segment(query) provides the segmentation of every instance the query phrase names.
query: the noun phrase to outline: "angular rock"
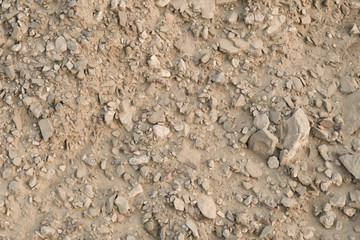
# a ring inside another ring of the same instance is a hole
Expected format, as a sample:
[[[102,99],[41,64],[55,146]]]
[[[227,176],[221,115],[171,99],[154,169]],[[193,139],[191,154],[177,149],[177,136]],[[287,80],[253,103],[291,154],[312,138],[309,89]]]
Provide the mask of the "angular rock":
[[[41,235],[45,237],[49,237],[55,234],[56,232],[57,231],[53,228],[48,226],[42,226],[40,230]]]
[[[326,228],[328,229],[331,228],[331,227],[334,223],[336,218],[336,214],[332,211],[327,211],[329,212],[325,212],[320,216],[319,220],[322,225]]]
[[[198,230],[196,226],[195,222],[189,219],[187,220],[186,221],[186,226],[191,230],[192,234],[195,238],[198,238],[199,236]]]
[[[260,114],[255,117],[254,122],[255,127],[257,127],[259,129],[267,129],[270,123],[268,116],[265,114]]]
[[[119,213],[122,214],[126,214],[129,210],[129,205],[128,200],[123,197],[118,196],[115,200],[115,204],[117,207]]]
[[[149,159],[147,155],[140,155],[142,156],[134,157],[129,159],[129,163],[132,165],[137,165],[144,164],[149,162]]]
[[[185,207],[184,201],[178,198],[177,197],[174,201],[174,206],[176,210],[180,211],[184,211]]]
[[[141,185],[139,184],[138,184],[128,193],[130,194],[128,194],[130,198],[132,198],[142,193],[143,193],[143,189]]]
[[[252,135],[249,140],[249,148],[256,152],[267,155],[272,155],[275,149],[276,145],[278,141],[277,137],[265,129],[261,129]]]
[[[357,91],[347,96],[343,99],[343,103],[341,111],[343,114],[344,120],[343,135],[346,136],[353,134],[360,126],[360,113],[359,115],[360,109],[360,100],[359,102],[360,96],[360,90],[357,90]]]
[[[41,133],[45,142],[47,142],[50,137],[51,137],[52,133],[52,127],[49,120],[47,119],[43,119],[39,121],[39,125]]]
[[[271,169],[275,169],[279,167],[279,161],[277,157],[276,156],[272,156],[268,159],[267,163],[269,168]]]
[[[42,105],[39,103],[34,103],[30,105],[30,110],[35,117],[38,118],[41,116],[42,112]]]
[[[293,158],[297,152],[303,145],[307,143],[310,130],[309,122],[305,113],[301,108],[297,108],[294,112],[292,116],[283,124],[282,129],[283,127],[284,136],[282,140],[282,144],[284,149],[280,155],[281,156],[280,161],[281,165],[288,164],[289,160]]]
[[[57,38],[55,42],[55,47],[57,51],[62,52],[66,51],[67,50],[67,46],[66,39],[62,36],[61,36]]]
[[[160,125],[157,125],[153,126],[153,131],[156,138],[160,140],[165,138],[170,132],[170,129],[164,126]]]
[[[216,216],[216,206],[214,201],[212,197],[202,194],[200,194],[197,198],[197,205],[201,212],[203,216],[207,217],[205,218],[214,219]]]
[[[231,54],[235,54],[238,53],[240,49],[236,47],[232,41],[228,39],[219,39],[219,50],[225,53]]]
[[[126,99],[127,100],[123,100],[121,104],[122,111],[119,115],[119,119],[121,123],[125,128],[128,132],[133,128],[133,121],[132,119],[135,114],[136,110],[137,109],[133,106],[131,106],[130,100]]]
[[[360,154],[352,155],[348,154],[340,157],[340,160],[344,166],[356,179],[360,179]]]

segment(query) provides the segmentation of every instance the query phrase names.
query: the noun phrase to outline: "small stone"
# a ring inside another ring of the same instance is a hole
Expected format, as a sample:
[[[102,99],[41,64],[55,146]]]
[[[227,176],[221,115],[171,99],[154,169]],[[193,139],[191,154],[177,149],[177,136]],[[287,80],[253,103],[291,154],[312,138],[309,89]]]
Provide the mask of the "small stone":
[[[19,192],[20,188],[20,186],[21,186],[19,182],[15,180],[14,180],[10,182],[8,186],[9,190],[15,193]]]
[[[35,117],[38,118],[41,116],[42,112],[42,105],[39,103],[34,103],[30,105],[30,110]]]
[[[350,31],[350,34],[351,36],[360,35],[360,31],[356,24],[354,24]]]
[[[259,178],[261,177],[263,173],[261,168],[255,163],[253,161],[249,161],[246,165],[245,168],[247,172],[248,172],[251,177],[255,178]]]
[[[294,199],[286,197],[283,197],[281,201],[281,204],[284,206],[289,208],[294,207],[298,205],[298,202]]]
[[[311,23],[311,16],[309,15],[305,15],[307,16],[301,17],[301,22],[303,25],[307,25]]]
[[[327,141],[329,137],[328,134],[329,133],[325,130],[317,127],[313,127],[311,130],[313,135],[318,138],[322,140],[323,140]]]
[[[256,152],[267,155],[272,155],[275,149],[278,140],[275,135],[274,135],[267,130],[265,129],[261,129],[252,135],[249,140],[249,148]]]
[[[230,54],[234,54],[238,53],[240,49],[236,47],[232,41],[227,39],[223,39],[225,38],[219,40],[219,50],[222,52]]]
[[[198,238],[199,236],[198,230],[196,226],[195,222],[189,219],[187,220],[186,221],[186,226],[191,230],[192,234],[195,238]]]
[[[144,164],[149,162],[149,159],[147,155],[140,155],[142,156],[134,157],[129,159],[129,163],[132,165],[137,165]]]
[[[36,187],[35,186],[37,182],[37,180],[35,176],[30,179],[28,184],[30,188]]]
[[[128,20],[127,13],[124,11],[120,11],[118,12],[119,22],[120,26],[125,27],[126,27]]]
[[[130,194],[128,194],[130,198],[132,198],[142,193],[143,193],[143,189],[141,185],[139,184],[138,184],[128,193]]]
[[[259,238],[263,238],[269,234],[272,230],[272,227],[270,226],[265,226],[261,232],[261,235],[260,233]]]
[[[340,157],[340,160],[344,166],[356,179],[360,179],[360,154],[352,155],[348,154]]]
[[[177,197],[174,201],[174,206],[176,210],[180,211],[184,211],[185,207],[184,201],[178,198]]]
[[[331,198],[330,199],[330,204],[335,207],[339,207],[341,208],[345,206],[346,202],[346,198],[343,196],[335,196]]]
[[[153,126],[153,131],[156,138],[160,140],[165,138],[170,132],[170,129],[164,126],[160,125],[157,125]]]
[[[336,214],[332,211],[327,211],[329,212],[325,212],[320,216],[319,220],[322,225],[326,228],[328,229],[331,228],[331,227],[334,223],[336,218]]]
[[[121,214],[125,214],[128,213],[129,209],[129,205],[128,200],[123,197],[118,196],[115,200],[115,204],[117,208],[119,213]]]
[[[57,38],[55,42],[55,47],[57,51],[62,52],[66,51],[67,50],[67,46],[66,39],[62,36],[61,36]]]
[[[41,235],[43,235],[45,237],[49,237],[55,235],[56,231],[54,228],[47,226],[42,226],[40,230]]]
[[[154,55],[153,54],[147,62],[149,66],[153,68],[157,68],[160,67],[160,63],[156,56]]]
[[[78,178],[82,178],[86,176],[87,174],[86,168],[84,166],[80,166],[77,170],[76,173],[76,177]]]
[[[159,7],[163,7],[167,6],[170,2],[170,0],[158,0],[156,3],[157,6]]]
[[[298,150],[302,146],[308,141],[309,131],[310,133],[310,127],[309,122],[305,113],[300,107],[294,111],[293,115],[282,125],[284,134],[284,138],[282,140],[284,150],[282,150],[280,161],[282,165],[286,164],[294,157]]]
[[[200,194],[197,198],[197,205],[201,212],[203,216],[207,217],[205,218],[214,219],[216,216],[216,206],[214,201],[213,198],[203,194]]]
[[[39,125],[41,133],[45,142],[47,142],[51,136],[52,134],[52,127],[50,123],[49,119],[43,119],[39,121]]]
[[[235,107],[241,107],[246,105],[246,99],[244,95],[242,93],[237,100],[234,106]]]
[[[104,120],[106,124],[110,124],[114,118],[115,112],[112,110],[108,111],[107,111],[104,116]]]
[[[327,145],[325,144],[323,144],[318,147],[318,151],[321,157],[326,161],[331,161],[331,159],[328,154],[328,152],[329,150]]]
[[[274,169],[278,168],[279,166],[279,161],[276,156],[272,156],[268,159],[267,163],[269,168]]]
[[[221,73],[216,74],[213,80],[213,82],[218,83],[224,83],[226,79],[225,78],[225,74],[223,72],[219,72]]]
[[[255,117],[254,122],[255,127],[257,127],[259,129],[267,129],[270,123],[269,120],[268,116],[265,114],[260,114]]]

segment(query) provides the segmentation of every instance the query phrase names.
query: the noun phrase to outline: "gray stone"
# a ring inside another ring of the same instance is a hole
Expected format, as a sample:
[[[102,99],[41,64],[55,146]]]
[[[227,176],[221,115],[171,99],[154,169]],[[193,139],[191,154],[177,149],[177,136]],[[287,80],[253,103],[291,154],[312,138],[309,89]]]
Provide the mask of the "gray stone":
[[[177,197],[174,201],[174,206],[176,210],[180,211],[184,211],[185,207],[184,201],[178,198]]]
[[[196,226],[195,222],[189,219],[187,220],[186,221],[186,226],[191,230],[192,234],[195,238],[198,238],[199,236],[198,230]]]
[[[170,129],[164,126],[160,125],[157,125],[153,126],[153,131],[156,138],[160,140],[165,138],[170,132]]]
[[[283,197],[281,201],[281,204],[284,206],[289,208],[294,207],[298,205],[298,202],[294,199],[286,197]]]
[[[49,120],[47,119],[43,119],[39,121],[39,125],[41,133],[45,142],[47,142],[50,137],[51,137],[52,133],[52,127]]]
[[[129,159],[129,163],[132,165],[137,165],[144,164],[149,162],[149,159],[147,155],[140,155],[142,156],[134,157]]]
[[[328,229],[331,228],[331,227],[334,223],[336,218],[336,214],[332,211],[327,211],[329,212],[325,212],[320,216],[319,220],[322,225],[326,228]]]
[[[251,177],[255,178],[259,178],[261,177],[263,173],[262,170],[257,164],[250,160],[246,165],[245,168],[247,172],[248,172]]]
[[[21,186],[19,182],[15,180],[14,180],[10,182],[8,186],[9,190],[15,193],[19,192]]]
[[[249,140],[249,148],[256,152],[267,155],[272,155],[275,149],[278,140],[275,135],[274,135],[267,130],[265,129],[261,129],[252,135]]]
[[[261,232],[261,235],[260,233],[259,238],[263,238],[269,234],[272,230],[272,227],[270,226],[265,226]]]
[[[260,114],[256,116],[254,120],[254,124],[256,128],[261,129],[267,129],[270,123],[269,120],[268,116],[265,114]]]
[[[34,103],[30,105],[30,110],[35,117],[38,118],[41,116],[42,112],[43,108],[42,110],[42,105],[39,103]]]
[[[239,52],[240,49],[236,47],[232,41],[228,39],[220,39],[219,42],[219,50],[225,53],[231,54],[235,54]]]
[[[40,230],[41,235],[45,237],[49,237],[55,235],[56,231],[54,228],[47,226],[42,226]]]
[[[277,157],[276,156],[272,156],[268,159],[267,163],[269,168],[274,169],[275,169],[279,167],[279,161]]]
[[[203,216],[207,217],[205,218],[214,219],[216,216],[216,206],[214,201],[212,197],[202,194],[200,194],[197,198],[197,205],[201,212]]]
[[[359,115],[360,109],[360,100],[359,102],[360,96],[360,90],[357,90],[357,91],[347,96],[343,99],[343,103],[341,111],[343,114],[344,120],[343,135],[346,136],[353,134],[360,126],[360,113]]]
[[[340,157],[340,160],[344,166],[356,179],[360,179],[360,154],[352,155],[348,154]]]
[[[289,160],[293,158],[297,152],[299,148],[300,148],[307,143],[310,130],[309,122],[305,113],[301,108],[297,108],[294,112],[292,116],[284,123],[282,127],[284,135],[282,141],[282,145],[284,149],[282,152],[280,160],[281,165],[287,164]]]
[[[62,36],[61,36],[57,38],[55,42],[55,47],[57,51],[62,52],[66,51],[67,50],[67,46],[66,39]]]

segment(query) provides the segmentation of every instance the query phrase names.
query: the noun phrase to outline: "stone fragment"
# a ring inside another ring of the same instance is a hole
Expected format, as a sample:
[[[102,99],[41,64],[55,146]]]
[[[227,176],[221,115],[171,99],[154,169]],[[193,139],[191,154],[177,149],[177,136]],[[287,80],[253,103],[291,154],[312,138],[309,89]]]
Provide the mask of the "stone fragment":
[[[280,160],[281,165],[285,165],[294,157],[298,150],[300,148],[307,143],[310,130],[309,122],[305,113],[301,108],[297,108],[294,112],[292,116],[282,125],[282,127],[284,134],[282,141],[283,148]]]
[[[180,211],[184,211],[185,207],[184,201],[178,198],[177,197],[174,201],[174,206],[176,210]]]
[[[202,18],[206,19],[210,19],[214,17],[215,5],[215,0],[194,0],[193,3],[193,8],[194,12],[199,12],[200,10]]]
[[[214,201],[212,197],[202,194],[200,194],[197,198],[197,205],[201,212],[203,216],[207,217],[205,218],[214,219],[216,216],[216,206]]]
[[[249,145],[249,148],[256,152],[267,155],[272,155],[275,149],[276,145],[278,141],[277,137],[265,129],[261,129],[255,133],[250,137],[248,145]]]
[[[241,107],[246,105],[246,99],[244,95],[242,93],[237,100],[234,106],[235,107]]]
[[[106,208],[106,213],[108,214],[112,212],[114,206],[114,202],[115,200],[116,194],[111,195],[109,198],[108,197],[105,204]]]
[[[263,173],[261,168],[255,163],[253,161],[249,161],[246,165],[245,168],[247,172],[248,172],[251,177],[255,178],[259,178],[261,177]]]
[[[49,237],[55,235],[56,231],[55,229],[49,226],[42,226],[40,230],[41,235],[45,237]]]
[[[329,212],[325,212],[320,216],[319,220],[322,225],[326,228],[328,229],[331,228],[331,227],[334,223],[336,218],[336,214],[332,211],[327,211]]]
[[[311,130],[312,134],[316,137],[322,140],[323,140],[327,141],[329,137],[328,134],[328,132],[324,129],[322,129],[318,127],[313,127]]]
[[[9,190],[15,193],[18,193],[20,190],[21,185],[20,184],[18,181],[14,180],[10,182],[8,186]]]
[[[265,237],[272,231],[272,227],[270,226],[265,226],[261,232],[259,236],[260,239]]]
[[[170,0],[158,0],[156,3],[157,6],[159,7],[163,7],[167,6],[170,2]]]
[[[226,75],[222,72],[218,72],[220,73],[216,74],[213,80],[213,82],[218,83],[224,83],[226,81],[225,76]]]
[[[343,104],[341,110],[343,114],[344,118],[344,122],[343,133],[344,137],[353,134],[360,126],[360,114],[358,114],[360,111],[360,100],[359,102],[360,96],[360,90],[357,90],[357,91],[347,96],[343,99]]]
[[[132,165],[136,165],[145,164],[149,162],[149,159],[147,155],[140,155],[142,156],[134,157],[129,159],[129,163]]]
[[[268,159],[267,163],[269,168],[274,169],[278,168],[279,166],[279,161],[276,156],[272,156]]]
[[[160,67],[160,63],[156,56],[154,55],[152,55],[147,62],[149,66],[153,68],[157,68]]]
[[[236,47],[235,46],[234,44],[231,40],[227,39],[226,39],[222,38],[224,39],[219,39],[219,50],[225,53],[231,54],[235,54],[239,52],[240,49]]]
[[[42,105],[39,103],[34,103],[30,105],[30,110],[35,117],[38,118],[41,116],[42,112],[43,108],[42,110]]]
[[[39,125],[41,133],[45,142],[47,142],[50,137],[51,137],[52,133],[52,127],[50,123],[49,119],[43,119],[39,121]]]
[[[348,94],[355,92],[357,90],[358,86],[357,82],[352,78],[342,77],[340,80],[340,85],[339,90],[341,93]]]
[[[15,125],[17,129],[18,130],[22,130],[22,121],[21,116],[19,112],[20,111],[14,111],[14,115],[12,119],[15,124]]]
[[[349,154],[345,154],[347,155],[342,155],[340,158],[340,160],[344,166],[356,179],[360,179],[360,154],[351,155]]]
[[[301,22],[303,25],[307,25],[311,23],[311,16],[310,15],[306,15],[306,16],[301,17]]]
[[[354,24],[350,31],[350,34],[351,36],[360,35],[360,31],[356,24]]]
[[[61,52],[65,52],[67,50],[67,46],[66,39],[62,36],[58,37],[55,41],[55,47],[57,51]]]
[[[297,206],[298,204],[297,200],[292,198],[284,197],[283,197],[281,201],[281,204],[284,206],[289,208]]]
[[[153,124],[164,123],[165,121],[165,116],[164,111],[160,111],[162,110],[154,112],[149,118],[148,121]]]
[[[325,144],[321,144],[323,145],[318,146],[318,151],[321,157],[326,161],[330,161],[332,160],[328,154],[328,152],[329,150],[327,145]]]
[[[153,126],[153,131],[156,138],[160,140],[165,138],[170,132],[170,129],[164,126],[160,125],[157,125]]]
[[[129,204],[127,199],[123,197],[119,196],[115,199],[115,204],[118,210],[119,214],[124,214],[128,213],[129,209]]]
[[[136,110],[137,109],[133,106],[131,106],[130,100],[126,99],[127,100],[123,100],[121,104],[122,111],[119,115],[119,119],[121,123],[125,128],[128,132],[133,128],[133,121],[132,119],[135,114]]]
[[[143,193],[143,189],[141,185],[139,184],[138,184],[129,192],[128,196],[131,198],[132,198],[142,193]]]
[[[297,176],[301,184],[303,184],[305,186],[309,186],[312,184],[312,180],[311,177],[308,176],[300,172],[299,171]]]
[[[269,120],[268,116],[265,114],[260,114],[256,116],[254,120],[254,124],[256,128],[261,129],[267,129],[270,123]]]
[[[35,187],[35,186],[37,182],[37,180],[35,176],[31,178],[28,183],[29,187],[31,188]]]
[[[125,11],[120,11],[118,12],[119,22],[120,26],[125,27],[126,27],[128,19],[127,14]]]
[[[109,111],[107,111],[104,115],[104,120],[106,124],[110,124],[114,118],[115,112],[116,111],[111,110]]]
[[[198,230],[196,226],[195,222],[189,219],[187,219],[186,222],[186,226],[191,230],[192,234],[195,238],[198,238],[199,236]]]

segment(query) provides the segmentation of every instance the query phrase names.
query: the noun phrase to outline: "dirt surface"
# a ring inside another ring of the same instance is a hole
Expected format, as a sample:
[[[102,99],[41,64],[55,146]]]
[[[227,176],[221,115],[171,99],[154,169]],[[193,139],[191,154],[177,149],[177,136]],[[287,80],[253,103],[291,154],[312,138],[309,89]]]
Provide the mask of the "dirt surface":
[[[0,239],[59,239],[63,240],[114,239],[128,240],[141,239],[274,239],[313,239],[360,240],[360,88],[360,2],[356,0],[156,0],[0,0]]]

